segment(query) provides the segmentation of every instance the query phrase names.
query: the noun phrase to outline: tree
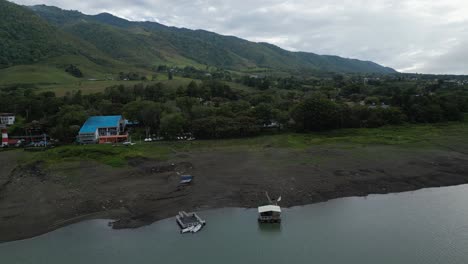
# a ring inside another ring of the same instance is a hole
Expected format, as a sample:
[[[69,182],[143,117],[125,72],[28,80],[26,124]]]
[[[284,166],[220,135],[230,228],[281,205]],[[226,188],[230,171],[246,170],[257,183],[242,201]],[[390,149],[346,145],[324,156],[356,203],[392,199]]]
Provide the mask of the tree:
[[[193,119],[200,119],[205,118],[210,116],[215,115],[216,109],[215,107],[202,105],[194,105],[191,110]]]
[[[211,116],[209,117],[195,120],[192,126],[192,130],[195,137],[204,139],[217,138],[226,138],[235,136],[239,133],[237,124],[235,124],[233,119],[229,117],[217,116]]]
[[[270,124],[274,120],[276,116],[275,115],[274,110],[271,104],[262,103],[258,105],[257,105],[254,110],[255,116],[256,119],[258,124],[262,125],[266,125]]]
[[[231,87],[221,82],[217,81],[204,81],[202,85],[203,86],[208,88],[210,92],[210,97],[212,98],[217,97],[229,99],[233,100],[238,99],[236,95],[231,88]]]
[[[86,120],[88,116],[86,112],[82,106],[78,105],[66,105],[61,108],[60,111],[56,114],[54,122],[56,125],[52,130],[52,135],[53,137],[65,142],[72,142],[76,137],[79,129],[83,124]]]
[[[168,70],[168,80],[173,80],[173,74],[172,70]]]
[[[342,88],[341,89],[341,94],[344,96],[348,96],[352,94],[361,94],[361,89],[360,85],[356,84],[349,84],[351,85],[347,85]]]
[[[458,104],[456,102],[452,102],[448,101],[447,102],[443,102],[441,106],[444,113],[444,116],[446,120],[453,121],[459,121],[463,120],[463,115]]]
[[[257,126],[256,121],[254,118],[247,116],[241,116],[243,115],[235,117],[234,121],[237,126],[238,135],[237,136],[243,137],[254,136],[259,134],[260,133],[260,129],[258,125]]]
[[[299,131],[317,131],[330,129],[337,128],[340,123],[338,108],[336,103],[326,99],[318,97],[312,97],[314,98],[309,98],[300,103],[292,110],[291,115],[292,119],[295,121],[296,129]]]
[[[164,95],[163,91],[163,87],[159,82],[158,84],[150,85],[145,88],[144,87],[143,96],[145,100],[158,101],[162,102]]]
[[[441,108],[438,104],[431,103],[429,104],[415,104],[411,105],[409,113],[410,113],[411,121],[415,122],[424,123],[432,123],[439,122],[443,120],[443,112]]]
[[[406,121],[407,117],[406,116],[399,108],[391,107],[390,108],[384,109],[381,110],[381,114],[382,118],[385,122],[387,124],[393,125],[397,125],[401,124]]]
[[[259,85],[258,88],[263,91],[269,89],[270,87],[270,83],[269,79],[266,78],[262,80]]]
[[[241,137],[252,136],[257,135],[260,131],[259,127],[256,123],[256,121],[254,118],[247,116],[237,116],[233,118],[229,117],[221,116],[209,116],[211,117],[202,118],[194,120],[192,126],[192,131],[195,137],[203,139],[215,139],[222,138]]]
[[[83,76],[83,74],[80,69],[76,66],[72,64],[70,64],[70,65],[66,67],[65,71],[73,76],[78,78],[82,78]]]
[[[157,67],[157,71],[160,72],[168,71],[167,70],[167,66],[165,65],[160,65]]]
[[[166,138],[170,139],[174,139],[175,138],[183,133],[186,126],[187,125],[186,120],[181,113],[170,113],[172,114],[167,114],[165,115],[161,118],[160,131],[162,135]]]
[[[154,131],[158,130],[160,126],[162,107],[160,103],[149,101],[134,101],[127,104],[123,107],[123,112],[125,117],[130,120],[139,122],[142,125]]]
[[[186,90],[187,96],[192,97],[202,97],[203,95],[198,85],[195,81],[191,81],[188,85]]]
[[[177,106],[183,113],[187,114],[188,117],[192,118],[192,109],[195,105],[199,104],[199,102],[196,98],[188,97],[178,97],[177,99],[176,97],[176,102]]]
[[[365,103],[369,105],[379,105],[380,103],[380,99],[378,97],[374,96],[369,96],[371,97],[366,97],[365,99]]]
[[[100,104],[98,106],[99,113],[102,115],[115,115],[122,112],[122,104],[118,103],[112,103],[111,101],[107,100],[102,100]]]

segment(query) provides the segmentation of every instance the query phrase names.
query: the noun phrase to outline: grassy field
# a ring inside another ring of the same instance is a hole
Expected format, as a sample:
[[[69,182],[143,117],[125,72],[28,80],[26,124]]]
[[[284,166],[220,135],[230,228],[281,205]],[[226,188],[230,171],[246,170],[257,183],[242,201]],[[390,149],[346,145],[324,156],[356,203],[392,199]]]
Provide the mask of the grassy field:
[[[84,94],[90,94],[104,91],[107,87],[119,85],[131,86],[140,83],[147,85],[157,83],[162,83],[171,88],[177,88],[180,86],[187,86],[193,79],[174,76],[173,80],[169,81],[166,74],[160,73],[155,73],[144,69],[134,68],[116,62],[108,67],[101,66],[83,57],[77,56],[61,56],[61,57],[50,59],[44,62],[32,65],[19,65],[0,70],[0,86],[7,86],[17,84],[32,85],[40,89],[38,91],[50,91],[55,92],[57,96],[62,96],[69,92],[80,90]],[[120,71],[127,72],[137,72],[146,76],[149,81],[124,81],[116,80]],[[70,64],[74,64],[83,72],[84,78],[76,78],[65,72],[65,68]],[[241,84],[230,82],[224,82],[234,89],[246,91],[251,91],[251,88]],[[194,81],[201,82],[199,79]],[[152,78],[156,75],[155,79]]]
[[[183,151],[188,151],[199,148],[205,149],[226,148],[247,148],[256,149],[268,147],[269,148],[289,148],[301,150],[309,148],[315,145],[339,145],[343,146],[382,145],[390,145],[406,147],[419,147],[421,148],[442,145],[456,142],[458,147],[462,148],[468,146],[468,123],[464,122],[462,123],[454,122],[450,123],[419,125],[390,126],[379,128],[343,129],[319,133],[311,133],[301,134],[293,133],[270,135],[241,139],[209,140],[186,142],[162,143],[163,144],[172,144],[172,148]]]
[[[84,75],[83,80],[91,79],[103,79],[116,74],[120,71],[125,70],[129,71],[134,69],[127,69],[128,66],[115,62],[105,67],[97,64],[81,56],[76,56],[70,55],[53,58],[36,64],[28,65],[20,65],[7,68],[0,70],[0,86],[15,84],[35,84],[39,86],[44,85],[61,85],[80,82],[83,79],[76,78],[64,71],[66,67],[71,64],[78,66]]]
[[[35,65],[20,65],[0,70],[0,79],[1,85],[22,84],[33,84],[44,85],[79,82],[77,81],[80,80],[76,78],[55,67],[46,66],[46,65],[41,66]]]
[[[114,84],[118,81],[102,81],[100,82],[88,80],[103,80],[116,79],[119,72],[137,72],[141,75],[144,75],[151,79],[153,72],[144,69],[138,68],[116,61],[107,61],[104,65],[100,65],[82,56],[67,55],[53,58],[31,65],[19,65],[3,69],[0,69],[0,87],[16,84],[30,84],[45,90],[56,90],[60,92],[66,89],[75,90],[82,89],[85,91],[91,91],[96,88],[106,87]],[[76,65],[80,69],[83,74],[83,78],[75,78],[64,70],[70,64]],[[160,80],[165,79],[161,75]]]
[[[170,81],[161,77],[160,76],[157,80],[153,81],[119,81],[113,80],[91,81],[85,81],[73,82],[65,84],[57,84],[41,85],[39,86],[42,91],[50,91],[55,92],[57,96],[63,96],[68,92],[80,90],[83,94],[90,94],[95,93],[102,92],[108,87],[118,85],[131,86],[140,83],[147,85],[158,83],[162,83],[167,86],[173,88],[177,88],[180,86],[187,86],[192,80],[192,79],[177,77]]]
[[[78,145],[63,146],[48,150],[44,152],[27,153],[24,159],[30,162],[43,161],[50,165],[68,161],[93,160],[115,167],[125,166],[128,159],[136,157],[145,157],[158,160],[166,160],[171,152],[171,149],[166,146],[161,147],[154,144],[140,144],[136,146],[127,147],[123,146],[101,145],[77,146]]]
[[[468,123],[451,122],[451,123],[419,125],[393,126],[371,129],[344,129],[321,133],[296,134],[294,133],[271,135],[240,139],[210,140],[146,143],[136,142],[136,145],[127,147],[123,146],[99,145],[78,146],[74,145],[58,147],[44,152],[34,153],[28,153],[24,159],[28,161],[42,161],[51,164],[67,161],[73,161],[85,159],[91,159],[115,167],[126,166],[128,158],[142,157],[160,160],[168,160],[173,153],[196,151],[214,151],[218,149],[229,150],[236,150],[259,151],[266,148],[285,148],[299,150],[306,150],[316,145],[344,148],[362,147],[368,145],[387,145],[408,148],[426,149],[431,148],[447,148],[451,150],[462,152],[468,147]]]
[[[141,83],[148,85],[157,83],[161,83],[166,86],[170,88],[176,89],[181,86],[185,87],[192,81],[196,81],[198,84],[202,81],[192,79],[175,76],[173,80],[168,80],[165,76],[159,75],[157,79],[152,81],[117,81],[113,80],[93,81],[77,81],[64,84],[49,84],[39,85],[41,91],[50,91],[54,92],[58,96],[63,96],[68,92],[81,90],[82,94],[90,94],[95,93],[102,92],[108,87],[117,85],[121,85],[130,86]],[[231,88],[244,91],[252,91],[252,88],[237,83],[227,82],[225,83],[231,87]]]

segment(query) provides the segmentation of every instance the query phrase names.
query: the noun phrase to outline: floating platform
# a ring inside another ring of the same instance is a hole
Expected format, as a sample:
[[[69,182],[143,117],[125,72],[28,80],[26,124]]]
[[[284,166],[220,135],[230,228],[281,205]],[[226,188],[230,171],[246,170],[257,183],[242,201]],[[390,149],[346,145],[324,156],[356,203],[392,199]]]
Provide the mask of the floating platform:
[[[195,213],[187,213],[184,211],[180,211],[176,217],[176,220],[179,226],[183,229],[185,229],[191,227],[195,227],[199,225],[204,226],[206,223],[206,221],[202,219]]]
[[[265,205],[267,206],[262,206],[258,207],[258,214],[259,212],[258,221],[260,223],[281,223],[281,210],[280,206],[274,205]]]

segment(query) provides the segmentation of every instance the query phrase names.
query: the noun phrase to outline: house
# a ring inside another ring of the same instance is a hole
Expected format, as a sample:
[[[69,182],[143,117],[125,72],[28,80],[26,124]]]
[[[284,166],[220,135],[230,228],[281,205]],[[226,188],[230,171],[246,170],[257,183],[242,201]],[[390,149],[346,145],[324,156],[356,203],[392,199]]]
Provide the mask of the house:
[[[5,147],[9,145],[8,132],[6,126],[7,125],[1,124],[0,123],[1,138],[1,140],[2,138],[0,147]]]
[[[15,115],[10,113],[0,113],[0,124],[8,125],[9,126],[14,124],[15,122]]]
[[[0,113],[0,124],[1,138],[1,142],[0,147],[5,147],[9,145],[9,140],[8,135],[7,126],[13,125],[15,121],[15,115],[10,113]]]
[[[128,135],[125,130],[126,127],[124,118],[120,115],[115,116],[95,116],[88,118],[88,119],[81,128],[77,138],[79,143],[86,144],[95,144],[114,143],[126,141],[128,140]]]

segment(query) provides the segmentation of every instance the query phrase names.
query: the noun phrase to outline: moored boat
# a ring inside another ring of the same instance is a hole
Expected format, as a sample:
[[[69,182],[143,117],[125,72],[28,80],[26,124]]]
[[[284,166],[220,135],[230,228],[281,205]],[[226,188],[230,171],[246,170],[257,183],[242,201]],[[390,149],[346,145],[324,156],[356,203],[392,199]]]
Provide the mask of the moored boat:
[[[262,206],[258,207],[258,214],[259,212],[258,221],[261,223],[280,223],[281,221],[281,210],[280,206],[274,205],[265,205],[267,206]]]
[[[268,200],[270,204],[269,205],[261,206],[258,207],[258,214],[259,212],[258,221],[260,223],[281,223],[281,209],[279,205],[278,204],[281,200],[281,196],[277,199],[275,204],[273,204],[273,203],[268,194],[269,193],[265,193]]]
[[[206,221],[202,219],[195,213],[187,213],[184,211],[180,211],[176,217],[176,221],[180,227],[181,229],[181,233],[185,233],[190,232],[195,233],[199,231],[206,223]]]

